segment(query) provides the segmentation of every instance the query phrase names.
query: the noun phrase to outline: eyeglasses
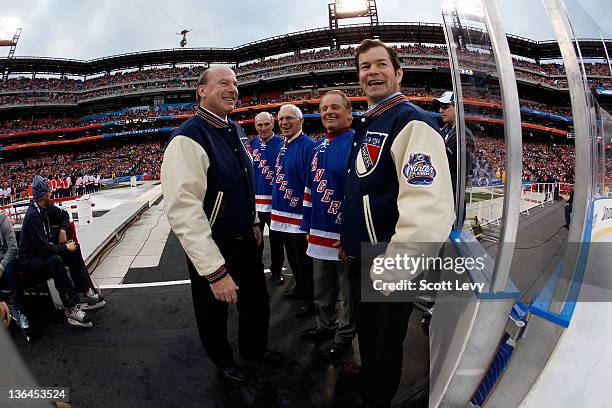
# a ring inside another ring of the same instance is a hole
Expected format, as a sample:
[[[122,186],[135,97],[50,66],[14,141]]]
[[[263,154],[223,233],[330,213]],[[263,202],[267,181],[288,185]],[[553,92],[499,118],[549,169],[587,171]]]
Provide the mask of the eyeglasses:
[[[278,120],[279,122],[284,120],[287,121],[292,121],[300,119],[296,116],[281,116],[283,117],[278,117]]]

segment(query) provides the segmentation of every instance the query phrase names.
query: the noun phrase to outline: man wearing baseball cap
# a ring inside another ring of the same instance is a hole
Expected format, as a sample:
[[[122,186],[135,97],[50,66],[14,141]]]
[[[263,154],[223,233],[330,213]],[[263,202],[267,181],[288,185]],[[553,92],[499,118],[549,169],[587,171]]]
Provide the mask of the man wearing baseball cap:
[[[82,309],[89,310],[103,307],[105,303],[104,298],[93,289],[93,284],[83,261],[79,245],[73,241],[66,238],[70,222],[68,212],[57,207],[50,202],[50,187],[45,179],[38,175],[33,178],[32,189],[33,199],[26,212],[21,232],[19,246],[19,259],[26,273],[27,277],[36,280],[44,280],[52,278],[65,308],[65,314],[69,323],[76,326],[85,327],[93,327],[93,323]],[[52,230],[53,225],[59,225],[59,233],[56,237]],[[65,271],[66,264],[69,268],[74,287]],[[82,293],[82,300],[76,293]]]
[[[455,98],[454,92],[450,91],[445,91],[440,98],[434,98],[433,103],[434,110],[436,110],[441,114],[441,118],[445,125],[441,130],[444,139],[450,170],[454,196],[456,197],[458,165],[458,144],[456,136],[456,121]],[[466,176],[471,172],[472,166],[472,160],[474,148],[474,138],[472,132],[466,127],[465,131],[466,141]]]

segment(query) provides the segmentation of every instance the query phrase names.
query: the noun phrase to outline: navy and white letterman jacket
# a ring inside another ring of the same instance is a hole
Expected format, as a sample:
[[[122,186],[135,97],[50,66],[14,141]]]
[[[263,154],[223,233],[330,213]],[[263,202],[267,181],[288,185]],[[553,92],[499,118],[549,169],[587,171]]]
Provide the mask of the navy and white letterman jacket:
[[[309,233],[307,255],[317,259],[338,261],[338,248],[334,247],[335,243],[340,240],[340,236],[343,214],[343,208],[342,204],[347,173],[348,162],[354,138],[354,130],[347,128],[331,134],[326,134],[325,138],[316,144],[304,193],[302,230]]]
[[[253,157],[253,165],[255,181],[256,211],[270,213],[272,208],[272,189],[275,179],[275,167],[278,154],[284,143],[283,137],[272,135],[264,144],[260,137],[255,137],[249,144]]]
[[[198,273],[212,283],[226,276],[225,261],[216,243],[222,240],[242,237],[253,233],[253,226],[256,220],[253,181],[253,169],[251,156],[239,138],[246,137],[242,128],[230,120],[226,122],[199,106],[194,115],[173,132],[165,152],[161,170],[161,180],[167,217],[171,227]]]
[[[276,176],[272,196],[271,230],[293,233],[306,233],[301,231],[303,196],[308,172],[312,157],[315,141],[302,132],[289,141],[285,142],[278,155],[276,165]]]
[[[436,121],[426,112],[411,103],[401,93],[395,93],[364,114],[356,126],[355,142],[350,156],[344,203],[341,245],[351,257],[359,257],[361,253],[361,243],[443,243],[448,238],[454,219],[453,195],[449,167],[444,144]]]

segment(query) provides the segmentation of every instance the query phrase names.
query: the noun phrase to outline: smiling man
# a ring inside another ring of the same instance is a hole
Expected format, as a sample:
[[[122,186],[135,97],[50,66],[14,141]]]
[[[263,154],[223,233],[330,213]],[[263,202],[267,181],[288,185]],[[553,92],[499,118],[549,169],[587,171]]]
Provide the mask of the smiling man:
[[[386,244],[387,251],[395,245],[406,243],[414,247],[423,242],[442,243],[447,239],[454,219],[453,198],[449,169],[443,140],[436,122],[429,114],[409,102],[399,91],[403,74],[396,52],[378,40],[364,40],[356,50],[355,60],[360,84],[367,98],[369,109],[358,122],[355,131],[355,142],[350,156],[345,194],[341,240],[341,257],[349,256],[349,276],[352,292],[362,300],[356,306],[357,329],[362,365],[362,397],[364,407],[389,407],[399,385],[402,368],[403,345],[413,304],[399,299],[390,299],[374,289],[370,277],[366,274],[360,277],[361,263],[369,271],[372,259],[361,258],[361,245]],[[388,283],[412,278],[416,276],[396,276],[393,271],[384,271],[376,277]],[[375,302],[363,301],[367,297]]]
[[[293,289],[285,293],[287,297],[304,299],[303,305],[294,313],[296,317],[307,317],[314,314],[313,293],[312,259],[306,255],[307,243],[304,231],[300,230],[302,219],[303,193],[305,188],[308,169],[315,143],[312,139],[302,132],[302,127],[304,120],[301,110],[297,106],[290,104],[286,104],[281,107],[278,114],[278,120],[281,133],[284,138],[284,144],[279,153],[275,167],[276,173],[272,196],[271,230],[281,232],[288,261],[295,280],[295,285]]]
[[[342,91],[333,90],[326,93],[321,100],[319,107],[322,123],[326,130],[325,137],[317,143],[309,170],[304,196],[303,220],[300,228],[308,233],[308,244],[307,255],[313,258],[314,296],[317,326],[304,333],[302,338],[318,343],[328,338],[334,338],[334,343],[323,352],[329,360],[339,358],[349,349],[356,330],[353,315],[350,306],[350,294],[348,277],[346,271],[346,263],[340,261],[335,243],[340,239],[340,232],[343,221],[343,209],[342,205],[348,160],[355,132],[350,128],[352,120],[352,108],[350,100]],[[336,308],[339,292],[342,300],[342,312],[339,316]]]
[[[256,218],[252,160],[240,139],[245,136],[243,129],[226,116],[234,109],[238,96],[237,81],[234,73],[229,67],[215,66],[204,71],[197,82],[196,95],[199,105],[194,116],[174,131],[165,152],[161,172],[161,179],[168,221],[186,253],[195,314],[201,341],[209,357],[219,368],[223,379],[234,384],[244,384],[247,380],[243,371],[235,365],[232,349],[227,338],[228,303],[237,303],[239,314],[238,346],[243,360],[259,362],[280,363],[282,355],[267,349],[269,317],[269,300],[263,268],[260,262],[253,262],[258,256],[258,244],[261,239],[260,230],[255,226]]]

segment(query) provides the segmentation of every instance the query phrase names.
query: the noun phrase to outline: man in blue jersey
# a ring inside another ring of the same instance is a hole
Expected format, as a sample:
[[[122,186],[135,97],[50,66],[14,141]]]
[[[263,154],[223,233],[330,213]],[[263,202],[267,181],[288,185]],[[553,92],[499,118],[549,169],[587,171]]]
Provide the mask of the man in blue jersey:
[[[255,128],[259,137],[255,137],[249,144],[252,153],[255,182],[255,199],[259,222],[259,228],[262,234],[266,225],[270,228],[272,203],[272,190],[275,178],[275,167],[277,156],[284,142],[282,137],[273,134],[274,118],[269,112],[260,112],[255,117]],[[271,280],[278,285],[284,284],[284,278],[282,274],[282,269],[284,261],[284,251],[282,237],[282,232],[270,230],[269,236],[271,260]],[[260,259],[262,258],[264,247],[263,238],[260,247]]]
[[[342,204],[349,156],[353,142],[354,132],[350,127],[352,120],[352,103],[342,91],[333,90],[326,93],[321,100],[319,107],[321,118],[326,131],[325,138],[318,142],[315,148],[304,193],[303,219],[301,229],[307,232],[308,244],[307,255],[313,258],[314,298],[317,326],[303,334],[301,338],[319,343],[334,336],[334,343],[323,353],[328,359],[340,358],[350,347],[356,331],[353,315],[350,305],[350,294],[346,263],[339,261],[337,243],[340,238],[343,211]],[[337,312],[337,303],[339,292],[343,301],[340,318]]]
[[[388,300],[397,296],[375,290],[369,271],[373,259],[362,257],[361,246],[383,243],[386,253],[402,244],[421,250],[423,243],[430,243],[428,249],[435,246],[432,256],[436,256],[438,247],[448,238],[454,218],[453,194],[449,168],[444,143],[435,120],[426,112],[409,102],[399,91],[403,74],[396,51],[377,40],[364,40],[356,50],[355,60],[360,84],[367,98],[368,110],[355,126],[355,140],[350,157],[345,192],[340,257],[349,257],[349,277],[353,294],[360,296],[356,306],[357,331],[361,358],[361,392],[364,407],[389,407],[399,385],[402,369],[403,345],[413,304],[399,299]],[[379,273],[375,278],[389,283],[404,279],[410,280],[417,276],[390,268]],[[420,256],[418,252],[405,251],[404,256]],[[362,262],[366,272],[360,277]]]
[[[304,300],[304,304],[294,313],[297,317],[306,317],[314,314],[313,293],[312,259],[306,255],[307,244],[305,231],[301,231],[303,196],[308,170],[312,157],[315,142],[302,132],[303,116],[299,108],[294,105],[288,104],[282,106],[279,111],[278,118],[280,130],[284,138],[284,144],[279,153],[276,164],[276,176],[272,196],[271,230],[282,232],[284,245],[291,270],[295,279],[295,286],[292,291],[285,293],[290,297],[300,298]]]

